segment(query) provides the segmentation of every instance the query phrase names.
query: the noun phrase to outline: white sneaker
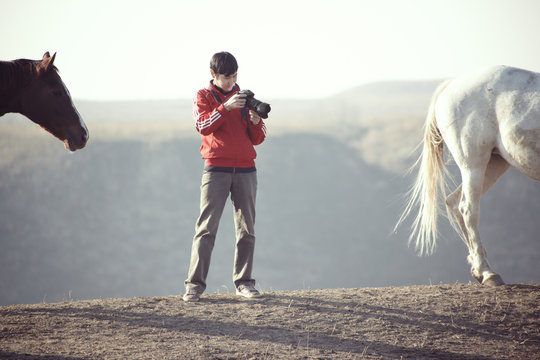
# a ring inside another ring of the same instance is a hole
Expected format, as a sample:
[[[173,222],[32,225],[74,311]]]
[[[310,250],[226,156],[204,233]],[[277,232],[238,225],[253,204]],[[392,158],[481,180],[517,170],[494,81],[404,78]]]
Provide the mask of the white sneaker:
[[[193,288],[191,289],[186,290],[186,292],[183,296],[183,300],[186,302],[198,302],[202,293]]]
[[[258,290],[253,286],[247,285],[240,285],[236,290],[236,295],[242,296],[248,298],[258,298],[262,296]]]

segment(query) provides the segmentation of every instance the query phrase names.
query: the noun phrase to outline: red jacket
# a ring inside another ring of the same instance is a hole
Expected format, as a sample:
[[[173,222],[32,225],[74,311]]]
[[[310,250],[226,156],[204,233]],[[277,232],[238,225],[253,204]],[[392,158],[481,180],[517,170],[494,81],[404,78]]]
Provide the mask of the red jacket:
[[[234,167],[245,168],[255,166],[256,153],[254,146],[263,142],[266,135],[266,128],[262,118],[258,125],[253,125],[249,119],[249,111],[241,109],[226,110],[222,104],[239,91],[239,86],[235,84],[234,90],[225,95],[218,90],[211,81],[209,87],[198,91],[193,101],[193,113],[196,129],[202,136],[202,142],[200,150],[202,157],[206,162],[206,166]],[[243,118],[242,112],[246,113],[246,119]]]

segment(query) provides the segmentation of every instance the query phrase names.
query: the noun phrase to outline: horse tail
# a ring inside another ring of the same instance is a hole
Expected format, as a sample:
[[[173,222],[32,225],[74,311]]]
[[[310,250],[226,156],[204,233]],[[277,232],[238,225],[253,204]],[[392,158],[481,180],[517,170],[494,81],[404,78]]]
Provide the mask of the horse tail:
[[[415,240],[416,244],[416,250],[421,254],[431,254],[436,247],[437,225],[439,192],[446,198],[446,189],[445,176],[447,172],[444,160],[444,141],[438,128],[435,113],[435,105],[439,96],[452,80],[448,80],[439,85],[432,97],[425,123],[422,153],[411,169],[418,168],[417,178],[408,193],[408,201],[406,207],[397,224],[396,229],[411,212],[414,208],[419,207],[416,217],[411,227],[412,231],[409,240],[409,244]]]

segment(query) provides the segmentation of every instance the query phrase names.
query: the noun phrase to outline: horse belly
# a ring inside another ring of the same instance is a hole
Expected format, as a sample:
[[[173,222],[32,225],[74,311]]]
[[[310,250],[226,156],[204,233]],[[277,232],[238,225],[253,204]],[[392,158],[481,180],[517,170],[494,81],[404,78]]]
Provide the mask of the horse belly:
[[[525,175],[536,180],[540,180],[540,117],[512,124],[512,126],[505,126],[501,123],[500,130],[500,142],[499,151],[502,155],[512,166]]]

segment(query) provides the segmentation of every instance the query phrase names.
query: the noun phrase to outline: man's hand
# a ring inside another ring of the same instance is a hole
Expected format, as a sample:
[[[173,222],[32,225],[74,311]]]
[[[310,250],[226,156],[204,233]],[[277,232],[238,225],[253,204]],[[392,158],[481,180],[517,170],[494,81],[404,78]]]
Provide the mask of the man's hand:
[[[233,95],[228,101],[223,104],[225,108],[227,111],[231,111],[232,109],[241,108],[245,107],[246,101],[245,97],[247,96],[244,94],[240,94],[236,93],[238,94]]]
[[[261,118],[255,111],[251,110],[249,111],[250,115],[250,121],[251,121],[253,125],[258,125],[261,120]]]

